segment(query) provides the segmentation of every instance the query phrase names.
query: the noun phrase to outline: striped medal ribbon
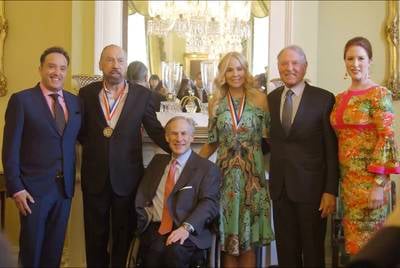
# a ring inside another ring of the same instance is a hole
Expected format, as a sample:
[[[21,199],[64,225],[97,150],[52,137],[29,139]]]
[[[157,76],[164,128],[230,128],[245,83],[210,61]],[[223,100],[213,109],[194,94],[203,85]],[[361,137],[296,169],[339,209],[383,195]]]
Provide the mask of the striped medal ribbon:
[[[238,111],[236,111],[236,110],[233,103],[233,98],[228,90],[227,100],[231,116],[232,121],[233,131],[236,133],[238,129],[238,128],[245,105],[245,94],[242,98]]]
[[[103,101],[105,109],[106,117],[106,118],[110,122],[119,104],[123,94],[124,90],[121,90],[121,91],[117,99],[111,107],[110,106],[108,99],[106,95],[107,94],[105,90],[103,92]]]

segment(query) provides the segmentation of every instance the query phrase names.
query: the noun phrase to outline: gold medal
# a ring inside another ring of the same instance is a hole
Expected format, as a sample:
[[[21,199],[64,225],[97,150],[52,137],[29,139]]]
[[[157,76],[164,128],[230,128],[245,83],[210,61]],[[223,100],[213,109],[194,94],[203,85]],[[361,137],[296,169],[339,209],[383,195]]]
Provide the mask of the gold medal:
[[[113,130],[111,127],[107,127],[103,129],[103,133],[104,137],[109,138],[112,136]]]

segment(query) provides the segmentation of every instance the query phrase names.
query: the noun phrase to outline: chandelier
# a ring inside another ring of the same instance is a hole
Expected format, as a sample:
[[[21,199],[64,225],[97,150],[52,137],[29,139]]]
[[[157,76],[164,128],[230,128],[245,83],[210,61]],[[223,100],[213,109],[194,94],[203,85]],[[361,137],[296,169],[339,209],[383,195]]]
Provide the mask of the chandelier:
[[[230,51],[235,51],[242,52],[242,41],[250,38],[250,25],[251,1],[181,1],[149,1],[148,5],[150,18],[147,23],[147,34],[162,37],[166,37],[169,33],[174,32],[179,36],[185,39],[186,45],[186,52],[191,53],[205,53],[209,55],[209,58],[216,58],[222,53]]]

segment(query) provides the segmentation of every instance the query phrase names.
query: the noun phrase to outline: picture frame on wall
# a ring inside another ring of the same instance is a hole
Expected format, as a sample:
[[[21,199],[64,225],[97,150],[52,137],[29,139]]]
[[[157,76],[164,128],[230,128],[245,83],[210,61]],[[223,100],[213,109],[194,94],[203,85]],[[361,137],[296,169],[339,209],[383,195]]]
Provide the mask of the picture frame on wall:
[[[387,15],[385,31],[388,48],[388,56],[389,60],[388,65],[389,69],[389,73],[386,80],[384,84],[388,89],[392,91],[394,100],[400,100],[400,45],[399,20],[400,14],[399,16],[400,5],[399,1],[387,1],[388,12]]]

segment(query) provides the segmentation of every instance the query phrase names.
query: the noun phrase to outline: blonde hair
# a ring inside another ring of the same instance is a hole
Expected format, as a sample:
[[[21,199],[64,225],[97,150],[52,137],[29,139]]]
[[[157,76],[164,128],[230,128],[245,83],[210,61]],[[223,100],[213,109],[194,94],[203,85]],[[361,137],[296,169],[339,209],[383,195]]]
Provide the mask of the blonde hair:
[[[237,52],[229,52],[222,58],[218,65],[218,72],[215,79],[213,84],[214,88],[214,99],[212,102],[211,115],[215,116],[218,105],[227,94],[230,86],[226,83],[225,76],[227,70],[230,62],[233,58],[237,60],[243,68],[245,72],[245,80],[243,86],[244,92],[249,101],[254,104],[258,102],[255,101],[259,95],[257,89],[255,89],[255,80],[249,71],[249,67],[247,61],[243,55]]]

